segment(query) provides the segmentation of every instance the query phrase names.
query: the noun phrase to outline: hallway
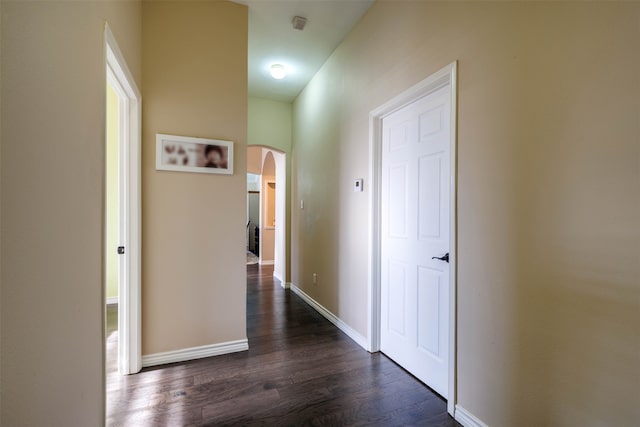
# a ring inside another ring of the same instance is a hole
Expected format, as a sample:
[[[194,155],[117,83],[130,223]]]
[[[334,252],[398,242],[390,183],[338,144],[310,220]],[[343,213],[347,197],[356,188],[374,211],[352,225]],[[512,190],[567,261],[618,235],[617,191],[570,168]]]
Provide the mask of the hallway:
[[[247,266],[248,283],[247,296],[247,330],[250,351],[145,369],[140,374],[122,377],[112,370],[107,373],[107,426],[168,426],[275,425],[297,426],[304,425],[338,426],[353,425],[396,426],[459,426],[446,412],[446,403],[432,392],[380,353],[370,355],[292,293],[282,288],[272,277],[273,267]]]

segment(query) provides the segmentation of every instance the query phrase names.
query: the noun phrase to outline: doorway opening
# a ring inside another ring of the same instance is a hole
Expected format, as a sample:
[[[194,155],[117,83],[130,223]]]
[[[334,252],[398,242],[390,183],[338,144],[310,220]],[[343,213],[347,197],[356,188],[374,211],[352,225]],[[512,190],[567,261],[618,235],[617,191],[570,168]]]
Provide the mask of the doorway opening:
[[[106,187],[105,218],[106,224],[105,229],[106,301],[106,357],[107,373],[119,371],[118,320],[119,271],[117,249],[120,239],[119,234],[119,212],[120,208],[119,197],[119,164],[118,153],[119,149],[120,107],[120,97],[108,78],[106,89],[107,110],[106,121],[106,157],[105,172],[106,178],[105,183]]]
[[[257,257],[257,262],[261,265],[274,265],[273,276],[281,282],[282,287],[287,287],[286,268],[286,226],[287,222],[286,213],[286,154],[272,148],[259,146],[250,146],[247,151],[248,155],[247,204],[247,250]]]
[[[117,351],[105,353],[107,365],[109,357],[117,357],[116,363],[118,374],[130,374],[139,372],[141,368],[140,253],[140,170],[141,96],[111,31],[106,24],[104,33],[105,43],[106,130],[105,141],[105,192],[104,235],[105,304],[106,308],[105,323],[107,337],[114,333],[113,317],[117,315]]]
[[[427,386],[432,381],[437,384],[446,400],[448,413],[455,416],[456,388],[456,218],[456,136],[457,65],[455,61],[370,113],[372,189],[370,203],[371,218],[369,305],[369,351],[381,351],[383,342],[410,372],[415,366],[417,376],[427,375]],[[430,365],[431,372],[423,372],[425,365],[436,360],[437,364]],[[436,372],[436,379],[428,376]]]
[[[260,225],[260,192],[261,175],[249,172],[247,175],[247,241],[246,245],[247,251],[247,264],[255,264],[259,263],[259,231]]]

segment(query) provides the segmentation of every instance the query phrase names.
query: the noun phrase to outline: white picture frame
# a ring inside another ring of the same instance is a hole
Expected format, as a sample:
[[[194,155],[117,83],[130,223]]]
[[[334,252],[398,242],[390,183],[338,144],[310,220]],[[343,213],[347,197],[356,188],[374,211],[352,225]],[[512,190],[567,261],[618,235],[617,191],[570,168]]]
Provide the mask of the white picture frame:
[[[161,134],[156,134],[156,170],[199,173],[233,175],[234,153],[234,143],[229,141]]]

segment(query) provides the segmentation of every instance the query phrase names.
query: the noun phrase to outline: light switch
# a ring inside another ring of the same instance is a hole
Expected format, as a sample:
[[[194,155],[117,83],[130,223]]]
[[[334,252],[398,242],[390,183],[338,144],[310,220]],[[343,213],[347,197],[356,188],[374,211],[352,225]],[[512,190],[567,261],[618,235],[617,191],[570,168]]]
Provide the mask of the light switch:
[[[300,201],[300,209],[304,209],[304,201],[302,198]]]
[[[354,192],[363,192],[363,180],[361,177],[360,179],[356,179],[354,182]]]

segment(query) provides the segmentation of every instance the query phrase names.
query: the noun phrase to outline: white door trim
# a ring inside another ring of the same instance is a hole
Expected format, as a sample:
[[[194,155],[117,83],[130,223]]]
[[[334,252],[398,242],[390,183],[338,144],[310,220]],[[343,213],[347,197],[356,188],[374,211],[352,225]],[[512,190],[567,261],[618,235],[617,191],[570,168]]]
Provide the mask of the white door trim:
[[[371,112],[369,121],[370,135],[370,180],[372,190],[370,194],[369,224],[371,230],[369,244],[369,265],[368,322],[369,352],[376,352],[380,350],[380,321],[381,299],[380,263],[381,243],[380,228],[381,170],[382,122],[385,117],[444,86],[450,83],[451,107],[450,154],[450,186],[451,190],[450,205],[450,256],[449,271],[451,288],[449,306],[449,393],[447,404],[448,413],[454,416],[456,397],[456,343],[457,257],[456,235],[457,227],[457,163],[456,159],[457,129],[457,61],[454,61],[424,80],[395,97]]]
[[[104,25],[106,76],[118,91],[121,100],[120,107],[121,132],[119,138],[124,147],[119,155],[124,168],[124,182],[121,188],[124,192],[125,214],[125,282],[119,281],[119,346],[120,350],[119,365],[119,372],[126,374],[139,372],[142,367],[141,352],[141,205],[141,176],[141,95],[108,24]]]

